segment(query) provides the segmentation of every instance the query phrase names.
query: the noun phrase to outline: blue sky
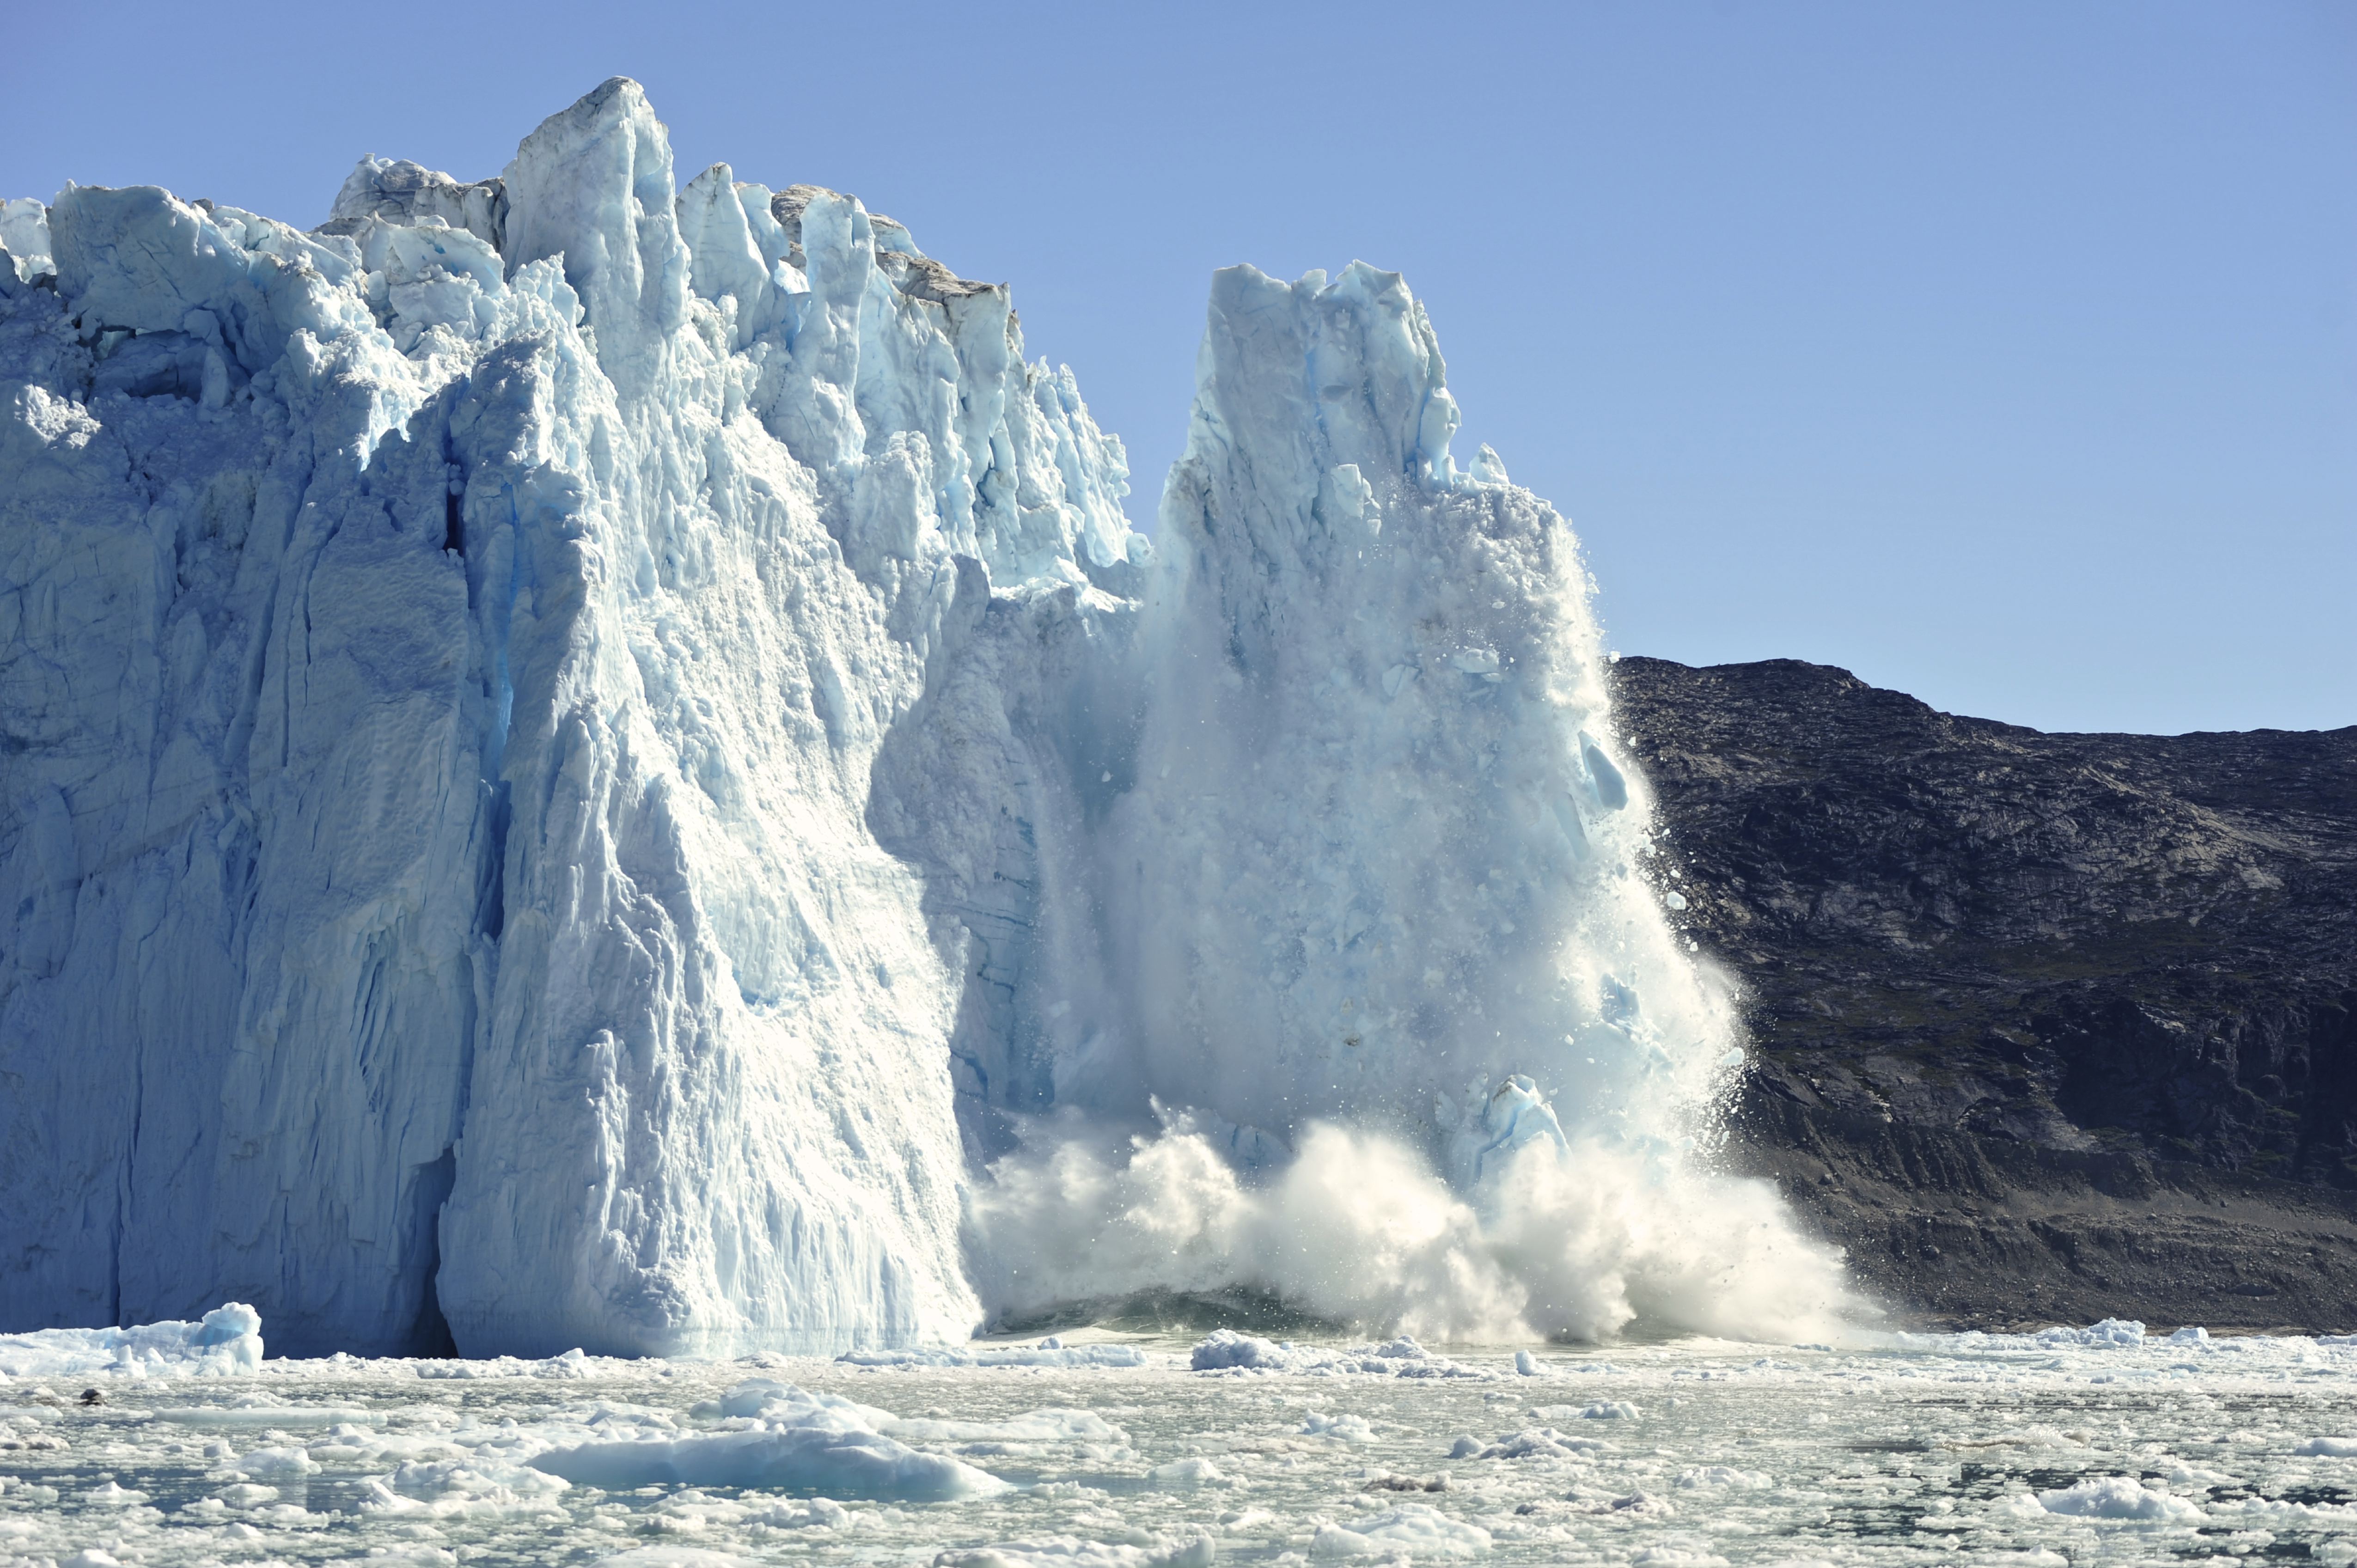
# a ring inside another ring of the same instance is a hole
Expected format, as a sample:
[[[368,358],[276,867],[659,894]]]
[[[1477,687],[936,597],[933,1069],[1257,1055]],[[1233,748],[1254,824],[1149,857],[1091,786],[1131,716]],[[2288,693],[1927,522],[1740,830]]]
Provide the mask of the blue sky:
[[[724,158],[745,178],[832,185],[909,224],[924,248],[966,275],[1013,282],[1031,350],[1073,365],[1098,418],[1129,442],[1142,525],[1181,442],[1209,272],[1241,260],[1288,276],[1360,258],[1402,271],[1433,314],[1468,426],[1579,528],[1614,647],[1700,662],[1789,656],[1835,663],[1949,709],[2050,728],[2173,730],[2357,724],[2357,7],[2338,3],[1809,4],[979,5],[298,5],[259,0],[236,8],[99,4],[27,8],[0,51],[0,195],[50,194],[62,183],[150,183],[313,223],[360,153],[412,157],[468,178],[498,172],[524,132],[609,74],[636,76],[671,126],[683,177]]]

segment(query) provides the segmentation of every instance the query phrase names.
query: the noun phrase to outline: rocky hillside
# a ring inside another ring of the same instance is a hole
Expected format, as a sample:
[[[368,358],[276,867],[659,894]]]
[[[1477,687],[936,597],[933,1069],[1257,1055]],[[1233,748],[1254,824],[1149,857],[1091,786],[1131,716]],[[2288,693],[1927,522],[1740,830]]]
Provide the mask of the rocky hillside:
[[[1851,1255],[1856,1273],[1905,1319],[1975,1326],[2123,1315],[2161,1323],[2357,1328],[2357,729],[2180,736],[2055,735],[1948,714],[1831,668],[1786,660],[1705,669],[1633,657],[1614,667],[1623,732],[1655,788],[1683,921],[1748,990],[1756,1062],[1735,1111],[1728,1158],[1778,1180]]]

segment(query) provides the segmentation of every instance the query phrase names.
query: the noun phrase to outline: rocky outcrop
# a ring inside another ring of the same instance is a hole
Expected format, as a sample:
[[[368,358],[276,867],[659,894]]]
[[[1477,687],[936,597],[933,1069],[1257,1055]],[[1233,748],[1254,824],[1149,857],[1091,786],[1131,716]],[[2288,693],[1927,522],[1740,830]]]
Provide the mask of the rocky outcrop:
[[[1777,1181],[1850,1256],[1855,1273],[1908,1319],[1978,1326],[2122,1314],[2163,1322],[2346,1327],[2357,1322],[2357,729],[2177,736],[2054,735],[1946,714],[1827,667],[1785,660],[1704,669],[1632,657],[1613,669],[1620,721],[1657,795],[1664,887],[1689,935],[1745,985],[1754,1063],[1731,1113],[1727,1158]]]

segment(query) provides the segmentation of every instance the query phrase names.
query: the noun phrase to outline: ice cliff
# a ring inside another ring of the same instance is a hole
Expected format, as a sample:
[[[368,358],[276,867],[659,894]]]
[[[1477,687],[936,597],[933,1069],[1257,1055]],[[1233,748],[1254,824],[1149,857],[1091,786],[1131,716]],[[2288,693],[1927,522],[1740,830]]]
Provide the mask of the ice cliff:
[[[1675,948],[1646,877],[1643,784],[1620,766],[1572,534],[1485,452],[1462,474],[1448,453],[1456,418],[1429,325],[1397,277],[1360,266],[1286,285],[1243,267],[1217,277],[1188,453],[1165,490],[1158,552],[1125,521],[1123,448],[1092,424],[1069,371],[1027,362],[1006,288],[958,279],[892,221],[831,190],[740,183],[721,165],[677,189],[665,134],[636,85],[618,78],[533,131],[499,179],[465,184],[406,163],[363,159],[317,231],[149,188],[77,188],[0,210],[0,1326],[130,1323],[253,1300],[282,1350],[734,1353],[958,1339],[994,1309],[1133,1284],[1263,1284],[1356,1315],[1415,1317],[1422,1264],[1372,1298],[1274,1273],[1242,1230],[1193,1237],[1194,1279],[1141,1262],[1091,1272],[1057,1250],[1144,1231],[1118,1193],[1175,1158],[1248,1208],[1271,1184],[1328,1183],[1334,1138],[1398,1177],[1366,1202],[1443,1212],[1428,1266],[1522,1283],[1451,1325],[1609,1330],[1633,1311],[1777,1328],[1833,1301],[1838,1285],[1761,1190],[1718,1184],[1700,1229],[1642,1196],[1706,1181],[1680,1151],[1731,1049],[1726,1001]],[[1611,1211],[1566,1252],[1500,1192],[1507,1169]]]

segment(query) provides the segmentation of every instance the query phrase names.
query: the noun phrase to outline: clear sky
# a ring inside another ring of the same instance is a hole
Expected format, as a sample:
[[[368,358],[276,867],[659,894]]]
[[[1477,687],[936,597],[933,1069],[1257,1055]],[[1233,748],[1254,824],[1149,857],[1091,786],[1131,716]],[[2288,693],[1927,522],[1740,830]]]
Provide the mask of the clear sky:
[[[963,274],[1013,284],[1032,353],[1072,364],[1101,422],[1129,442],[1141,527],[1181,442],[1209,272],[1242,260],[1286,276],[1361,258],[1404,273],[1434,317],[1467,420],[1460,462],[1484,439],[1579,528],[1614,647],[1701,663],[1791,655],[1840,665],[1948,709],[2056,729],[2322,727],[2357,723],[2357,5],[2276,0],[1485,5],[767,5],[246,4],[22,6],[0,48],[0,195],[50,195],[63,183],[153,183],[312,224],[359,154],[408,156],[468,178],[498,173],[523,133],[609,74],[637,77],[671,128],[683,179],[723,158],[745,179],[832,185],[909,224],[921,246]]]

